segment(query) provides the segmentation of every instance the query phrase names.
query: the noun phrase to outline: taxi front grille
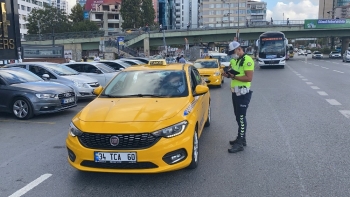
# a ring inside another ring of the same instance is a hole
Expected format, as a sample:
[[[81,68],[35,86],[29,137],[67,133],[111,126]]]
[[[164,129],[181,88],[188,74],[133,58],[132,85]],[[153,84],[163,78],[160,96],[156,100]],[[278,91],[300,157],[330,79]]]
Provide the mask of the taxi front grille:
[[[105,134],[87,133],[83,133],[82,135],[78,137],[79,140],[82,145],[87,148],[98,149],[112,150],[133,149],[142,149],[147,148],[155,144],[160,138],[156,137],[149,133],[137,134]],[[114,146],[111,145],[111,138],[112,136],[117,137],[119,142],[118,145]]]
[[[201,75],[201,77],[210,77],[212,75]]]
[[[96,163],[98,162],[83,160],[80,165],[82,166],[94,168],[114,169],[148,169],[157,168],[159,167],[155,164],[151,162],[146,162],[128,163]]]

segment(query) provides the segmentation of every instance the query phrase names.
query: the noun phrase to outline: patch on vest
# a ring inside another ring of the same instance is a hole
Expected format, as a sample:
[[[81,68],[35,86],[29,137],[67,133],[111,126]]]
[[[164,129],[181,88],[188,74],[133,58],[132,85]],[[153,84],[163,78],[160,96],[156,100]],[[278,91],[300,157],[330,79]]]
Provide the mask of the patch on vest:
[[[248,61],[247,66],[251,66],[252,64],[253,63],[249,62]]]

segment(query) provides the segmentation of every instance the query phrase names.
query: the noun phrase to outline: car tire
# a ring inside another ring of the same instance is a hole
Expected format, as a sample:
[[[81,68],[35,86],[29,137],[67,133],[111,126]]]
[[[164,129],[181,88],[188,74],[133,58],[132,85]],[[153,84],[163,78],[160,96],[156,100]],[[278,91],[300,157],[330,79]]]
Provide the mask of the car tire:
[[[204,127],[209,127],[211,123],[211,105],[209,101],[208,114],[208,116],[206,121]]]
[[[222,77],[221,85],[222,84],[224,83],[224,77]]]
[[[197,126],[195,132],[194,130],[193,140],[192,153],[192,157],[191,155],[192,159],[190,165],[189,164],[188,169],[193,169],[197,168],[198,164],[199,156],[199,143],[198,134],[197,129],[198,131]]]
[[[22,120],[26,120],[32,118],[34,114],[33,115],[33,111],[31,103],[25,98],[21,97],[16,97],[12,103],[12,112],[15,116],[18,119]]]
[[[285,66],[283,65],[279,67],[282,69],[284,69]]]

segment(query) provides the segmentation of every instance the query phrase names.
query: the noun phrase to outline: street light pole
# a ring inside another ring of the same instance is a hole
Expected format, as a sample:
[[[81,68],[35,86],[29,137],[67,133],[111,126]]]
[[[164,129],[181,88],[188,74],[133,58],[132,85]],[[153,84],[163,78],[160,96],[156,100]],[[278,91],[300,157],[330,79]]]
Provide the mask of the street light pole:
[[[238,0],[238,30],[240,26],[240,12],[239,14],[240,8],[240,1]]]
[[[165,38],[165,31],[163,28],[163,43],[166,54],[167,56],[167,48]]]

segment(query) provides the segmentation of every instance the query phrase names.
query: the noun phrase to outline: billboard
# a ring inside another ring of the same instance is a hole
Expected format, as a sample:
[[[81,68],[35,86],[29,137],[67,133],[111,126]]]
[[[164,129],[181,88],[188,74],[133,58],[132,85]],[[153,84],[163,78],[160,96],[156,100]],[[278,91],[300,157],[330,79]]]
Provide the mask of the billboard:
[[[17,0],[0,0],[0,60],[15,60],[19,59],[19,54],[17,53],[21,51],[17,48],[21,46],[20,39],[20,29],[19,24],[18,5]]]
[[[306,19],[304,22],[304,29],[329,29],[346,28],[350,28],[350,19]]]

